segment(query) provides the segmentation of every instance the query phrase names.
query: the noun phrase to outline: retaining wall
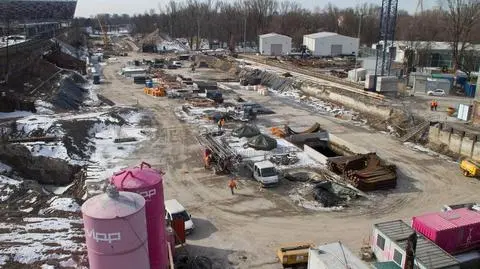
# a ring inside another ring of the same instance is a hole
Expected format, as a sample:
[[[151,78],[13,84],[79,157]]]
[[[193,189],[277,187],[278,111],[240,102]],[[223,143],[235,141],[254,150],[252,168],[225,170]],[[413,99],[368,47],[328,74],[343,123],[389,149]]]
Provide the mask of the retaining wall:
[[[335,103],[341,104],[347,107],[355,109],[357,111],[370,114],[379,117],[383,119],[388,119],[392,112],[391,106],[385,104],[381,101],[365,96],[344,90],[336,88],[321,86],[302,85],[301,90],[306,94],[322,99],[331,101]]]
[[[304,145],[304,151],[309,157],[318,162],[325,165],[327,164],[327,160],[328,158],[324,155],[320,153],[314,149],[307,145]]]
[[[452,153],[457,154],[464,156],[469,157],[475,160],[480,161],[480,136],[475,133],[453,127],[445,123],[439,123],[433,126],[430,126],[429,133],[429,143],[438,146],[445,145]]]

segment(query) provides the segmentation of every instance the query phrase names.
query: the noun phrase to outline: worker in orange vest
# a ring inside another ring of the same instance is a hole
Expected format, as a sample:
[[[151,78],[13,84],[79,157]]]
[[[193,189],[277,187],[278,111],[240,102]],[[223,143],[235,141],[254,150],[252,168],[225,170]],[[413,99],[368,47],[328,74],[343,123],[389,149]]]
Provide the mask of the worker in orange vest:
[[[204,165],[205,169],[209,169],[210,168],[211,158],[212,157],[211,154],[207,154],[204,159]]]
[[[223,117],[218,121],[217,126],[218,124],[218,131],[221,131],[225,123],[225,121]]]
[[[232,177],[229,181],[228,186],[231,190],[231,194],[234,195],[234,189],[238,189],[237,188],[236,180],[233,178]]]
[[[431,111],[433,111],[435,106],[435,100],[432,100],[430,103],[430,107]]]

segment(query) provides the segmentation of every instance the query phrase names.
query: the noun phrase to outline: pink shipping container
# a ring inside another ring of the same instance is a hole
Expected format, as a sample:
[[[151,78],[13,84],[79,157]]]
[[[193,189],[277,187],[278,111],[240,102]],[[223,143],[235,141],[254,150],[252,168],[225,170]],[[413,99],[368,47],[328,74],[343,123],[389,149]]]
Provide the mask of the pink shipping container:
[[[104,269],[108,268],[123,269],[149,269],[147,239],[147,231],[145,213],[145,199],[140,195],[134,193],[124,192],[119,192],[114,188],[110,188],[106,194],[101,194],[93,197],[86,201],[82,206],[82,210],[88,256],[90,269]]]
[[[447,252],[453,254],[468,250],[473,248],[480,247],[480,212],[466,208],[461,208],[443,212],[429,213],[421,216],[413,217],[412,222],[412,228],[432,241]]]
[[[168,258],[166,229],[163,184],[163,178],[161,172],[152,168],[148,163],[142,162],[140,166],[126,169],[114,174],[110,180],[119,190],[134,192],[144,196],[146,203],[146,212],[148,236],[148,247],[150,255],[150,265],[152,269],[164,269],[168,267]]]

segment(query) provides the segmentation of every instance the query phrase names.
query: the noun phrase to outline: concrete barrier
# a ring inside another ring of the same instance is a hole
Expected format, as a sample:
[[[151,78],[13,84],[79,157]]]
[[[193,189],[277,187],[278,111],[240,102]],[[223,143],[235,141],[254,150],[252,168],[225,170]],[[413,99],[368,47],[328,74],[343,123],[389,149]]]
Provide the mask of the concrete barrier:
[[[476,141],[478,140],[477,134],[468,131],[462,130],[458,130],[452,127],[445,123],[441,124],[438,124],[434,126],[430,126],[429,133],[429,143],[439,146],[444,145],[452,152],[464,156],[469,157],[475,160],[480,161],[480,141]]]
[[[327,157],[314,149],[307,145],[304,145],[304,151],[307,155],[308,156],[314,160],[326,166],[328,157]]]

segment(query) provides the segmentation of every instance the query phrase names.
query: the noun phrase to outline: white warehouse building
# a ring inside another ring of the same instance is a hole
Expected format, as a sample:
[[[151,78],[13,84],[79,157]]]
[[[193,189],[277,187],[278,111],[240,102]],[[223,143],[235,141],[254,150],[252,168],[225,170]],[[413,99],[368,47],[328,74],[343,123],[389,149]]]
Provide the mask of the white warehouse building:
[[[322,57],[327,56],[352,55],[356,55],[358,53],[359,43],[359,39],[341,35],[336,33],[328,32],[313,33],[315,34],[304,35],[303,44],[311,51],[313,56],[318,56]]]
[[[292,48],[292,38],[287,36],[275,33],[264,34],[259,36],[259,51],[262,55],[266,55],[275,56],[284,55],[290,53]]]

